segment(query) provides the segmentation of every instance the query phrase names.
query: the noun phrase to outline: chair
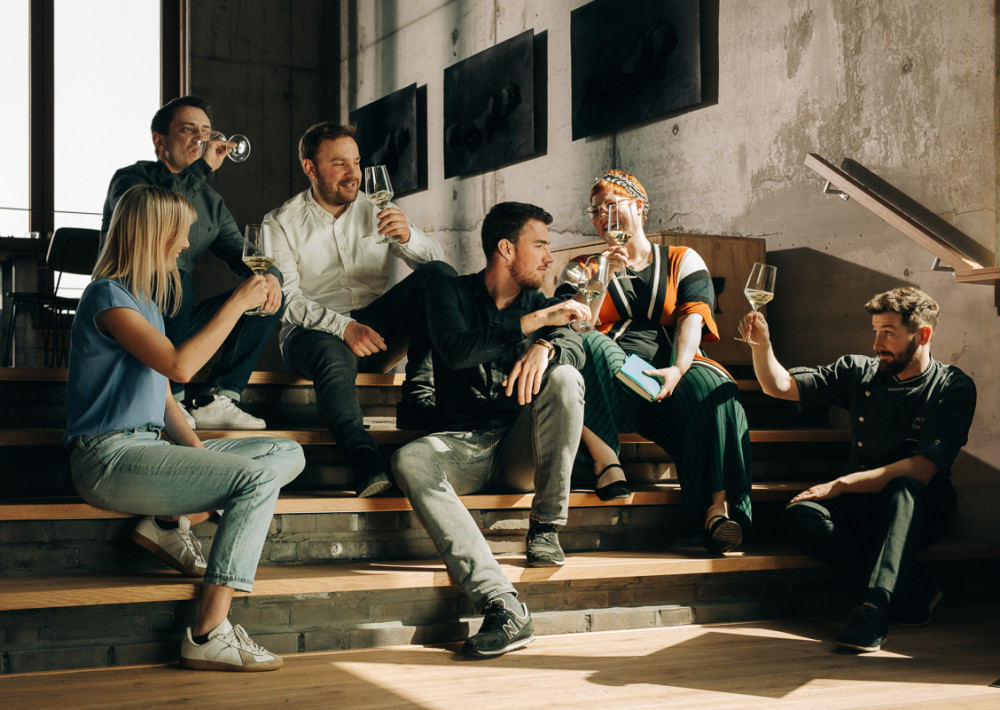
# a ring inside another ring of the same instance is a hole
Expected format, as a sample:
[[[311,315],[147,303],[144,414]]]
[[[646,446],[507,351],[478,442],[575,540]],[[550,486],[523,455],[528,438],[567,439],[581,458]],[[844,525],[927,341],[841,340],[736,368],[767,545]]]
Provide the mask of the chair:
[[[19,305],[35,307],[37,315],[36,323],[43,336],[44,367],[60,367],[68,364],[69,332],[80,299],[58,296],[63,273],[89,275],[92,271],[99,253],[99,231],[93,229],[71,228],[59,228],[53,234],[46,257],[46,265],[58,273],[53,293],[29,292],[10,292],[11,311],[6,338],[4,362],[7,366],[14,366],[13,340]]]

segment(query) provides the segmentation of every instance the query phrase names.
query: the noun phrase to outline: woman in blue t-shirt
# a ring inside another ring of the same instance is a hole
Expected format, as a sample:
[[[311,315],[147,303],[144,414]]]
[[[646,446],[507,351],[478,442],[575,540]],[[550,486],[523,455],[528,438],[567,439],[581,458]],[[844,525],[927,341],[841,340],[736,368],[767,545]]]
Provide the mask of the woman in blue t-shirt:
[[[189,531],[190,522],[209,518],[209,514],[187,515],[192,511],[223,511],[207,563],[190,573],[204,575],[204,587],[195,625],[187,629],[181,648],[181,665],[190,668],[230,670],[267,670],[279,668],[283,660],[252,641],[240,625],[233,626],[227,618],[234,590],[250,591],[280,487],[300,473],[305,463],[299,443],[272,437],[201,442],[188,425],[168,389],[168,379],[186,383],[218,349],[244,312],[264,303],[267,290],[263,276],[253,276],[241,285],[203,329],[176,347],[163,335],[163,312],[176,308],[181,287],[175,259],[188,245],[188,231],[197,214],[185,197],[165,189],[141,184],[123,194],[112,217],[107,240],[79,305],[73,325],[67,391],[67,445],[71,447],[71,469],[74,486],[87,502],[101,508],[149,516],[173,516],[174,523],[147,518],[140,523],[135,539],[176,566],[177,551],[169,548],[178,538],[188,545],[197,540]],[[161,430],[171,441],[160,438]]]

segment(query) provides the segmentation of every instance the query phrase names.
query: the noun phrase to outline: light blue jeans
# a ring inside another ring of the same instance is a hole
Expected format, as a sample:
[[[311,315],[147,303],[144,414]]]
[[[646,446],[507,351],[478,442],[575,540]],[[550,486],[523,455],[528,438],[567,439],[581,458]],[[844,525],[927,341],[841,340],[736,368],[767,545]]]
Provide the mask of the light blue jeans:
[[[548,371],[539,393],[521,411],[514,423],[507,428],[483,431],[442,432],[423,437],[397,450],[392,458],[392,472],[441,555],[452,578],[480,611],[497,595],[517,592],[496,561],[479,527],[458,496],[486,491],[535,492],[529,518],[538,522],[564,525],[567,521],[571,470],[583,427],[584,387],[581,372],[565,364]]]
[[[142,428],[78,437],[71,453],[71,470],[74,487],[87,502],[99,508],[142,515],[170,516],[221,509],[221,519],[209,554],[204,584],[226,586],[250,592],[280,488],[295,478],[304,468],[304,455],[299,443],[287,439],[268,437],[204,441],[205,450],[176,445],[161,439],[156,429]]]

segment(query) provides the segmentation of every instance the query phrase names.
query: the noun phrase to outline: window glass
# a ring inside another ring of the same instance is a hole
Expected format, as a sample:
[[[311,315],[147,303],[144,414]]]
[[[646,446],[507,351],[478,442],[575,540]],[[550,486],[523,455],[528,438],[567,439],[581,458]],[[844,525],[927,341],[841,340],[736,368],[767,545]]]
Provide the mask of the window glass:
[[[154,160],[149,124],[160,103],[160,0],[54,0],[54,175],[55,227],[70,226],[99,229],[108,185],[115,170],[140,160]],[[60,295],[72,295],[64,286],[84,287],[90,279],[68,275],[60,281]]]
[[[0,115],[0,153],[3,157],[3,168],[0,172],[0,236],[23,236],[29,225],[28,203],[29,195],[29,76],[27,70],[29,62],[29,1],[18,2],[0,2],[0,85],[2,92]]]

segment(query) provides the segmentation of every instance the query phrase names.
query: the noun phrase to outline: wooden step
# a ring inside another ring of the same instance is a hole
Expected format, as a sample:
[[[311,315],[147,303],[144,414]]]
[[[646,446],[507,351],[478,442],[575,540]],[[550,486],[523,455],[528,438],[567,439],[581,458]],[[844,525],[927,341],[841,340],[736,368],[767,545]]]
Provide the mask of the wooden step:
[[[66,368],[20,368],[0,367],[0,381],[17,381],[66,382],[68,372]],[[312,381],[294,372],[280,371],[256,371],[251,374],[248,384],[263,386],[312,386]],[[359,373],[355,384],[360,387],[400,387],[406,377],[401,373]],[[741,391],[760,391],[761,387],[756,380],[741,379],[736,381]]]
[[[351,492],[337,491],[310,493],[281,494],[275,509],[276,515],[302,514],[385,512],[399,512],[413,510],[406,497],[379,497],[357,498]],[[104,510],[74,499],[39,499],[20,501],[16,503],[0,503],[0,521],[33,520],[109,519],[113,518],[136,517],[130,514]],[[680,503],[680,485],[675,483],[633,485],[630,498],[602,502],[592,491],[572,491],[569,497],[569,508],[641,506],[674,505]],[[533,500],[532,493],[466,495],[459,497],[469,510],[529,510]],[[753,484],[752,499],[754,503],[787,501],[796,493],[814,484],[807,482],[771,482]]]
[[[543,582],[567,582],[597,580],[628,580],[637,578],[797,569],[828,566],[817,559],[785,546],[750,550],[717,557],[706,557],[703,550],[687,549],[653,553],[605,552],[569,554],[564,566],[556,568],[527,568],[522,556],[499,558],[502,570],[515,585]],[[199,597],[200,582],[170,571],[127,575],[69,575],[38,577],[0,578],[0,611],[190,600]],[[454,586],[442,562],[433,560],[350,563],[298,566],[260,567],[252,593],[236,595],[256,597],[450,587]],[[921,554],[920,559],[926,561],[996,559],[1000,554],[1000,546],[949,540],[935,546]]]
[[[750,443],[842,443],[851,441],[851,431],[847,429],[821,428],[776,428],[772,429],[750,429]],[[292,430],[197,430],[197,434],[201,440],[248,438],[263,436],[271,436],[291,439],[303,445],[333,445],[337,442],[328,430],[320,428],[301,428]],[[63,429],[8,429],[0,430],[0,446],[62,446]],[[408,443],[427,434],[423,432],[396,429],[391,423],[375,423],[366,428],[377,444],[398,445]],[[621,434],[620,441],[624,444],[648,444],[652,442],[637,433]]]

